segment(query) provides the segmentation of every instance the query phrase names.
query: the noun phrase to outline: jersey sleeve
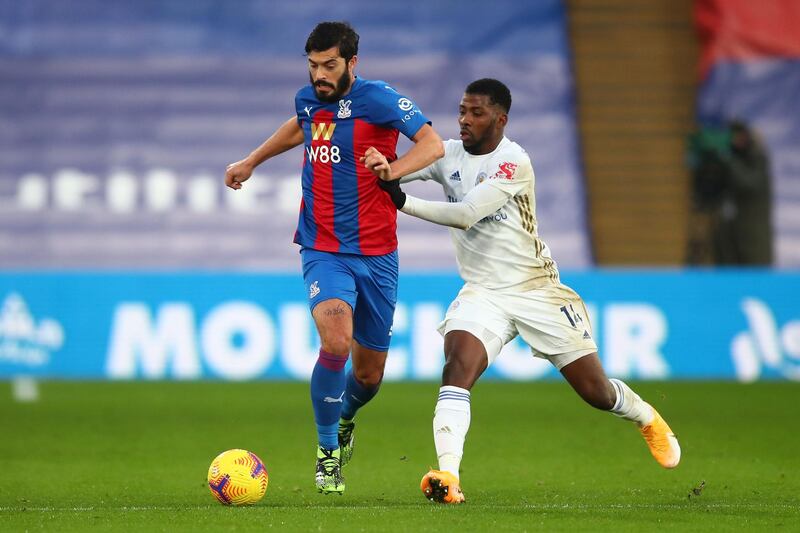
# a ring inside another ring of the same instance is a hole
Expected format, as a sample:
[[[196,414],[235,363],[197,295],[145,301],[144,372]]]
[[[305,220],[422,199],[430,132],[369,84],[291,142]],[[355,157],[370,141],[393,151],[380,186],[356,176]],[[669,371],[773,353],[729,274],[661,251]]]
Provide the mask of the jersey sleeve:
[[[508,202],[509,197],[506,193],[487,183],[483,183],[473,189],[459,202],[454,203],[423,200],[406,194],[406,202],[401,211],[409,215],[431,222],[450,227],[466,230],[485,217],[495,212]]]
[[[410,139],[416,134],[423,125],[431,123],[422,113],[418,106],[410,99],[397,92],[388,85],[379,82],[371,91],[369,101],[370,122],[396,129]]]
[[[518,152],[508,152],[498,155],[493,165],[489,170],[486,180],[484,184],[504,192],[507,196],[512,197],[525,190],[531,185],[534,180],[534,172],[529,158],[523,150]]]
[[[504,150],[495,157],[485,180],[468,192],[461,202],[454,203],[426,201],[407,194],[405,206],[400,210],[412,216],[443,225],[466,230],[485,217],[497,211],[514,196],[529,189],[534,179],[533,169],[529,157],[521,148]]]
[[[438,161],[420,170],[406,175],[400,178],[400,183],[402,184],[418,180],[427,181],[435,178],[436,174],[436,168]]]

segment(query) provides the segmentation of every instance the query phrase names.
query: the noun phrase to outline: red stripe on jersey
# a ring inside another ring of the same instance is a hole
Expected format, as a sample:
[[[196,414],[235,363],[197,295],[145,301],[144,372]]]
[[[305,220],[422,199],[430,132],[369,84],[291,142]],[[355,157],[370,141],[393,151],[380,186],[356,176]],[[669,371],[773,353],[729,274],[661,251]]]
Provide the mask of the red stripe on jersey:
[[[333,169],[330,157],[324,158],[326,162],[321,162],[322,158],[318,156],[312,159],[313,176],[312,189],[313,199],[312,206],[313,216],[316,226],[316,236],[313,248],[318,250],[339,251],[339,242],[334,232],[334,205],[333,182]],[[333,112],[321,110],[313,114],[312,127],[324,132],[333,122]],[[316,139],[312,139],[311,150],[318,150],[323,146],[327,146],[329,151],[331,144],[330,140],[326,140],[324,134],[318,134]]]
[[[388,194],[379,188],[375,175],[361,164],[356,163],[356,172],[358,179],[359,246],[363,255],[382,255],[394,251],[397,247],[396,222],[397,212]],[[354,126],[354,155],[357,162],[372,145],[391,161],[396,159],[396,148],[399,130],[377,126],[356,118]]]
[[[298,226],[295,232],[293,242],[298,243],[300,242],[300,226],[298,222]],[[305,209],[305,199],[301,197],[301,200],[299,212],[299,216],[302,217]]]

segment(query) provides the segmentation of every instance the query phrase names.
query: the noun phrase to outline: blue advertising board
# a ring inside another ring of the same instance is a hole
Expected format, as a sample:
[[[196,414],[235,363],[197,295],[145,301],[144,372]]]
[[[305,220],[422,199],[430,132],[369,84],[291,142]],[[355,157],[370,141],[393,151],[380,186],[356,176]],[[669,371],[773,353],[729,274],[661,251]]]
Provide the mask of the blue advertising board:
[[[0,378],[22,375],[61,379],[210,379],[233,380],[266,379],[307,380],[317,356],[318,341],[308,309],[304,286],[299,275],[199,273],[195,274],[7,273],[0,275]],[[599,271],[563,274],[563,280],[581,293],[588,307],[603,364],[610,375],[636,379],[719,379],[749,381],[760,379],[800,379],[800,278],[800,274],[739,271]],[[386,378],[390,380],[437,380],[443,363],[442,341],[435,329],[462,282],[453,274],[413,274],[402,276]],[[557,376],[549,363],[532,357],[528,348],[518,338],[510,343],[486,374],[491,379],[530,380]]]

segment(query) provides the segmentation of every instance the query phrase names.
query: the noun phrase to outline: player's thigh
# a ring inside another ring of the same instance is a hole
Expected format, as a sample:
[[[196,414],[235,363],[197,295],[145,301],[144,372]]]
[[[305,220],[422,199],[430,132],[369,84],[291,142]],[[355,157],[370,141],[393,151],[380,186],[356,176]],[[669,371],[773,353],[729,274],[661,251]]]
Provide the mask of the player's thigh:
[[[534,356],[547,359],[559,370],[575,360],[598,351],[592,335],[592,330],[585,304],[577,293],[563,284],[559,284],[510,295],[503,299],[503,305],[514,314],[514,321],[519,334],[530,347]]]
[[[331,353],[343,355],[349,353],[352,340],[353,321],[351,308],[346,302],[337,298],[331,298],[316,305],[312,313],[321,341],[322,349]]]
[[[505,344],[515,337],[517,333],[511,317],[494,302],[489,291],[479,289],[467,284],[459,292],[456,298],[449,307],[444,319],[437,329],[446,339],[451,332],[466,332],[480,341],[483,346],[487,365],[491,364],[499,354]],[[446,344],[446,358],[449,351]]]
[[[397,252],[379,256],[361,256],[356,259],[357,263],[353,268],[355,276],[355,283],[357,295],[354,311],[354,323],[353,338],[362,346],[376,352],[384,352],[389,349],[392,326],[397,297],[398,267]]]
[[[308,249],[301,250],[304,282],[306,287],[310,308],[323,344],[323,349],[328,349],[334,344],[337,353],[348,353],[353,333],[353,310],[356,300],[356,293],[354,276],[340,256],[336,254]]]

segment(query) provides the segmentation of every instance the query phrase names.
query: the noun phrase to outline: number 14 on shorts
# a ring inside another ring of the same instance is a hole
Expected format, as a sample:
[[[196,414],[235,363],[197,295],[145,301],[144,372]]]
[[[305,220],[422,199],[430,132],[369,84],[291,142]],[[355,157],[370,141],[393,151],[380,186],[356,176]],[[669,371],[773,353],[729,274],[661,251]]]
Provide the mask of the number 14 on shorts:
[[[571,304],[568,306],[563,306],[559,309],[564,313],[570,324],[574,328],[576,328],[578,322],[583,323],[582,317],[576,312]]]

